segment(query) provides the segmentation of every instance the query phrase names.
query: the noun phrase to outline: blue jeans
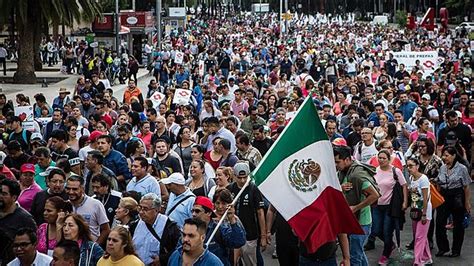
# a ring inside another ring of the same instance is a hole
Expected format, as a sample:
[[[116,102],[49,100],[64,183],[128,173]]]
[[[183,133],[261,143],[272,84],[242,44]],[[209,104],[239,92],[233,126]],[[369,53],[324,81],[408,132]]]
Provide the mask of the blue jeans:
[[[363,225],[360,227],[364,230],[365,234],[363,235],[350,235],[349,237],[350,253],[350,259],[351,265],[366,266],[368,266],[368,260],[364,251],[364,245],[370,233],[371,229],[371,225]]]
[[[337,266],[337,261],[335,256],[324,261],[318,261],[312,260],[300,255],[299,260],[299,266]]]
[[[388,258],[391,255],[393,243],[393,233],[398,223],[398,219],[390,216],[390,207],[386,206],[378,206],[373,208],[372,216],[373,220],[372,225],[373,225],[371,234],[380,238],[384,243],[383,253],[382,254]]]

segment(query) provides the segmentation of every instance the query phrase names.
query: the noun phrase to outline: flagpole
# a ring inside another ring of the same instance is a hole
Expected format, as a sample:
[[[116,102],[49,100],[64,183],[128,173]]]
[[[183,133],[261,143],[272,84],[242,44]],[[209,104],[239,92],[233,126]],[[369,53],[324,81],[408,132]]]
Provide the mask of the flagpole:
[[[240,197],[245,189],[249,184],[251,179],[249,175],[245,183],[239,192],[235,197],[232,203],[229,205],[219,221],[217,225],[210,236],[206,244],[206,247],[208,247],[213,238],[217,232],[217,231],[223,222],[226,217],[229,210],[233,205],[234,207],[237,201]]]

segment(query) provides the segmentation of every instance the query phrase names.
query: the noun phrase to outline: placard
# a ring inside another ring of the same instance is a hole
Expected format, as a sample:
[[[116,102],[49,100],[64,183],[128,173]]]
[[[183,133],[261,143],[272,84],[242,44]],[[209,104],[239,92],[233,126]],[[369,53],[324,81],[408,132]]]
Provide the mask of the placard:
[[[409,73],[415,65],[417,60],[419,60],[424,69],[424,77],[433,73],[437,68],[439,64],[439,59],[437,51],[413,52],[404,51],[402,52],[393,52],[394,59],[398,60],[397,61],[399,65],[403,63],[406,67],[406,69]]]
[[[191,95],[192,92],[190,90],[184,89],[176,89],[175,93],[174,94],[173,102],[174,104],[183,105],[188,105]]]
[[[175,58],[174,62],[177,64],[182,64],[184,59],[184,53],[180,52],[176,52]]]
[[[166,96],[162,93],[158,91],[155,91],[150,98],[153,104],[153,107],[156,108],[160,105],[162,101],[165,97]]]
[[[29,131],[33,132],[35,131],[34,114],[34,110],[33,106],[17,106],[15,107],[14,108],[14,115],[18,117],[19,117],[22,122],[22,128]]]

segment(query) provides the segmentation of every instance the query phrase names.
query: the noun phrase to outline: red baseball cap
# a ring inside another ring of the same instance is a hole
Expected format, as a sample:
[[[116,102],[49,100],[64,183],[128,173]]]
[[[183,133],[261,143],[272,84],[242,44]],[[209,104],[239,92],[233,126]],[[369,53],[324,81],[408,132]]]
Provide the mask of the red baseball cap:
[[[104,136],[104,133],[100,131],[95,130],[95,131],[92,132],[89,136],[88,140],[92,142],[96,141],[98,137],[102,136],[103,134]]]
[[[202,196],[197,196],[195,200],[194,205],[199,205],[213,211],[214,210],[214,206],[212,202],[209,198]]]
[[[35,172],[35,166],[33,164],[27,163],[22,165],[20,170],[22,174],[23,173],[29,172],[34,174]]]

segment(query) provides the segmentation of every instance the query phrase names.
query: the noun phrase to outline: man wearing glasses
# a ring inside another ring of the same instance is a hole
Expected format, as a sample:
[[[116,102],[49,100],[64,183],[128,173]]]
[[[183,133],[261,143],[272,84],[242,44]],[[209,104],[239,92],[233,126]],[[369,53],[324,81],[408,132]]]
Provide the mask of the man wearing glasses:
[[[7,264],[9,266],[32,265],[49,265],[52,260],[53,259],[49,256],[36,251],[37,240],[37,236],[35,231],[30,228],[21,228],[16,232],[15,237],[13,244],[13,250],[16,257],[14,260]]]
[[[169,217],[160,213],[162,201],[160,197],[153,193],[149,193],[143,196],[138,207],[140,219],[135,230],[133,241],[137,253],[140,259],[147,265],[168,265],[169,258],[176,247],[181,234],[180,230],[175,222],[168,218]]]

